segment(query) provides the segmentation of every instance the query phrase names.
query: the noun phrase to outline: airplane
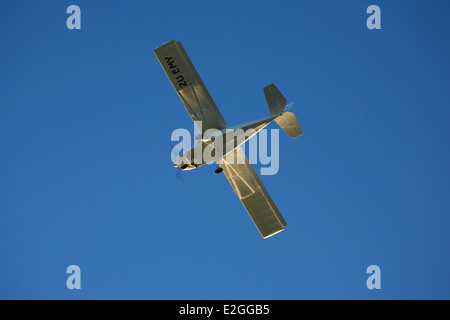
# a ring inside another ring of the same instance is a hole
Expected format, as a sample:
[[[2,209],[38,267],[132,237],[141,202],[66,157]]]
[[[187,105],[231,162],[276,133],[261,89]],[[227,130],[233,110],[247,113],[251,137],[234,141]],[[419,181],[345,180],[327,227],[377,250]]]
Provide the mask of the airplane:
[[[295,114],[289,111],[286,99],[273,83],[267,86],[263,90],[271,115],[265,118],[231,127],[228,126],[206,88],[180,41],[171,40],[155,48],[154,52],[162,67],[200,133],[194,140],[202,141],[179,157],[175,167],[183,171],[195,169],[205,164],[203,160],[197,161],[192,155],[196,154],[196,148],[200,148],[202,152],[209,146],[216,150],[220,144],[213,145],[215,138],[221,135],[226,136],[222,142],[224,147],[234,143],[231,149],[221,149],[229,151],[225,156],[217,152],[215,156],[216,167],[215,174],[223,172],[263,238],[268,238],[284,230],[287,224],[262,183],[246,156],[240,145],[246,141],[273,121],[277,123],[291,138],[295,138],[303,134]],[[240,140],[231,135],[225,134],[231,131],[237,132],[241,128],[245,133],[248,128],[255,134],[245,136],[239,136]],[[211,135],[211,130],[216,133]],[[227,136],[232,136],[231,141]]]

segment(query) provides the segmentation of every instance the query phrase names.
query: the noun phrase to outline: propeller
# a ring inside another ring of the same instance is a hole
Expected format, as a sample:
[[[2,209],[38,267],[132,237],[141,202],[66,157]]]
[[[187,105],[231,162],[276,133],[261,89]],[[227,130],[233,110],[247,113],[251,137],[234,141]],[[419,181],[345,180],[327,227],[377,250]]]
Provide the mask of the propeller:
[[[171,150],[171,159],[174,164],[177,163],[180,157],[179,152],[179,150],[172,142],[170,146]],[[182,172],[182,170],[178,167],[177,166],[176,175],[176,180],[181,184],[185,183],[184,182],[184,178]]]

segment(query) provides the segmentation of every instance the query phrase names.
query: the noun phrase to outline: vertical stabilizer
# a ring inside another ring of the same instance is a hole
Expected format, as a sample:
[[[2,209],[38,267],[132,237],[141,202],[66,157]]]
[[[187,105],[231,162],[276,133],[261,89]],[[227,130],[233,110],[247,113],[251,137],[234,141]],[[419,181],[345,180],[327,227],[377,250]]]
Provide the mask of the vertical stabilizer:
[[[286,99],[277,88],[273,83],[263,88],[263,90],[271,115],[275,115],[283,112],[284,109],[287,103]]]
[[[272,116],[279,115],[275,120],[280,127],[292,138],[295,138],[303,134],[295,114],[291,112],[287,112],[288,108],[286,109],[287,100],[281,93],[276,86],[272,83],[264,88],[264,94],[270,111]]]

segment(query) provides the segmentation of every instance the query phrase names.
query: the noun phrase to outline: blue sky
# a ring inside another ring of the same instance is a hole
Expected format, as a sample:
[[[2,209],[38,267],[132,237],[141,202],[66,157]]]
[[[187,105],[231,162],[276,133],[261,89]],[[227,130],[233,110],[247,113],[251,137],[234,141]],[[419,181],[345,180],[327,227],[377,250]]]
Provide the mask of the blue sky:
[[[447,1],[245,1],[173,1],[169,3],[146,1],[2,1],[0,5],[0,235],[0,299],[450,299],[449,177],[450,55]],[[289,101],[295,101],[294,110],[305,134],[294,141],[280,131],[280,169],[277,175],[260,177],[289,225],[284,232],[263,241],[223,174],[215,176],[211,165],[184,174],[185,184],[178,184],[170,158],[170,135],[175,128],[193,129],[193,124],[152,51],[158,45],[172,39],[181,41],[229,126],[270,115],[261,89],[273,81]],[[81,7],[81,30],[66,29],[66,8],[73,3]],[[381,30],[366,29],[366,8],[373,3],[381,7]],[[66,289],[66,268],[73,263],[81,268],[81,290]],[[381,268],[381,290],[366,289],[366,268],[373,263]]]

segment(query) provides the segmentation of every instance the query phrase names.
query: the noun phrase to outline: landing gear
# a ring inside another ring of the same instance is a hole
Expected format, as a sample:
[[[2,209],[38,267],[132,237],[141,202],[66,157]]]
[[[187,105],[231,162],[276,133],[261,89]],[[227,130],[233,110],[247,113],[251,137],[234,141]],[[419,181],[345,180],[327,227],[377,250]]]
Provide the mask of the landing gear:
[[[217,167],[215,171],[214,172],[215,174],[219,174],[223,171],[223,167],[222,169],[218,164]]]

